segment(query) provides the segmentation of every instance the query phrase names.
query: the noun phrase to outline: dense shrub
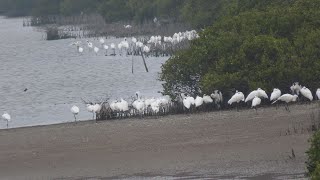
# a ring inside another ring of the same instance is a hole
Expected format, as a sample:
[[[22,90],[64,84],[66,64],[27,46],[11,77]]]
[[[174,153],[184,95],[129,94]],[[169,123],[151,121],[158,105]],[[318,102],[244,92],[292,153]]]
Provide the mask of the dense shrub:
[[[207,28],[201,33],[201,37],[193,42],[190,49],[180,53],[170,59],[163,65],[160,79],[164,81],[164,93],[172,95],[176,94],[182,91],[192,94],[201,93],[210,93],[215,89],[219,89],[223,91],[228,91],[235,88],[246,93],[250,90],[260,87],[270,91],[275,87],[287,91],[290,84],[296,81],[306,85],[313,90],[320,87],[320,53],[319,49],[320,45],[320,24],[318,18],[320,15],[320,0],[293,0],[283,1],[271,0],[267,1],[253,0],[243,0],[236,3],[231,3],[228,10],[225,15],[218,19],[211,27]]]
[[[306,162],[308,171],[308,173],[312,178],[313,179],[320,179],[320,131],[317,131],[310,140],[311,145],[308,151],[307,152],[308,157],[308,161]]]

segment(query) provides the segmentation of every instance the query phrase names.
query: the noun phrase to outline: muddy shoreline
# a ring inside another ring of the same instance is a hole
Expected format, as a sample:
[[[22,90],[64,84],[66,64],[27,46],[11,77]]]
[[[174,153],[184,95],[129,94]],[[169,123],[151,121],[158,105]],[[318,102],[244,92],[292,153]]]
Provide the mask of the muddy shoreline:
[[[253,110],[211,112],[207,113],[168,116],[155,119],[138,119],[118,120],[95,123],[87,122],[50,125],[46,126],[20,128],[7,130],[0,130],[0,179],[87,179],[92,176],[96,179],[141,179],[160,178],[167,179],[186,178],[201,179],[205,178],[218,179],[232,179],[236,178],[251,179],[293,179],[304,178],[306,156],[305,152],[309,146],[308,141],[311,134],[308,129],[313,122],[319,120],[319,105],[315,103],[308,105],[292,105],[290,113],[281,108],[270,107],[259,109],[258,114]],[[294,159],[291,154],[292,148],[296,154]]]

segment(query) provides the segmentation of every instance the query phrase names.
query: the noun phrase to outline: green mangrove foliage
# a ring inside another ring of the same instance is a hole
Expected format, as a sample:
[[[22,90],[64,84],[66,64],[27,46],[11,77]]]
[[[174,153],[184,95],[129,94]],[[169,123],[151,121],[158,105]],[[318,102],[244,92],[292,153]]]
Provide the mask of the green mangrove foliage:
[[[308,151],[307,152],[308,157],[308,161],[306,162],[308,171],[308,174],[311,178],[312,179],[316,180],[320,178],[320,131],[317,131],[310,140],[311,145]]]
[[[243,0],[230,2],[229,7],[225,9],[223,15],[211,26],[207,28],[201,33],[200,38],[192,42],[190,49],[176,54],[163,65],[160,79],[164,81],[164,94],[168,94],[174,96],[181,92],[187,92],[191,94],[201,93],[210,93],[215,89],[219,89],[223,91],[228,91],[235,88],[246,93],[250,90],[260,87],[270,91],[275,87],[279,88],[284,91],[288,90],[289,85],[296,81],[306,85],[313,90],[320,87],[320,25],[319,21],[320,13],[320,0],[289,0],[285,1],[271,0]]]

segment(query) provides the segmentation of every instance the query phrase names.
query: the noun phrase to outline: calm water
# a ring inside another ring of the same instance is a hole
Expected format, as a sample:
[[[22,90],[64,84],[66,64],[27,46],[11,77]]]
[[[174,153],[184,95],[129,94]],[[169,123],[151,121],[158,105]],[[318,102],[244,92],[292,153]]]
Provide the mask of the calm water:
[[[106,57],[101,50],[97,56],[85,48],[84,54],[80,55],[73,46],[68,45],[75,40],[45,41],[43,33],[32,27],[22,27],[22,19],[6,19],[0,16],[0,75],[1,79],[0,84],[0,95],[1,99],[0,108],[1,115],[5,110],[13,117],[9,127],[16,127],[36,125],[51,124],[72,121],[73,117],[70,111],[70,107],[74,104],[80,107],[80,113],[78,117],[82,120],[90,119],[92,115],[86,111],[85,106],[82,102],[81,98],[92,101],[107,97],[116,98],[127,98],[134,95],[135,91],[139,91],[146,96],[159,96],[158,90],[161,90],[161,82],[157,81],[158,75],[161,66],[168,58],[151,58],[147,59],[147,64],[150,72],[146,73],[140,56],[134,58],[134,74],[131,73],[131,57]],[[109,39],[107,43],[118,43],[122,39]],[[5,128],[5,122],[0,120],[0,128]],[[99,45],[98,40],[90,39],[95,45]],[[22,91],[26,88],[28,88],[27,92]]]

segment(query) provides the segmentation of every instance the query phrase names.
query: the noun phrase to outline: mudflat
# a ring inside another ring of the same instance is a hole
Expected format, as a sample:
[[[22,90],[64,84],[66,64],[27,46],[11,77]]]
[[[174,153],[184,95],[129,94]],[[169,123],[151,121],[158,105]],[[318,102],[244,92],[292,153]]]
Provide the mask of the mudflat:
[[[204,113],[173,115],[156,118],[115,120],[95,123],[91,122],[82,122],[4,130],[0,130],[0,179],[111,179],[138,179],[185,178],[202,179],[206,178],[213,179],[231,179],[235,178],[254,179],[268,179],[272,178],[287,179],[303,178],[306,171],[305,165],[306,157],[305,153],[309,146],[308,140],[311,136],[310,127],[314,121],[319,121],[319,115],[320,109],[317,103],[306,105],[292,105],[289,112],[285,111],[283,107],[272,107],[260,108],[257,113],[251,109],[237,111],[233,110]]]

